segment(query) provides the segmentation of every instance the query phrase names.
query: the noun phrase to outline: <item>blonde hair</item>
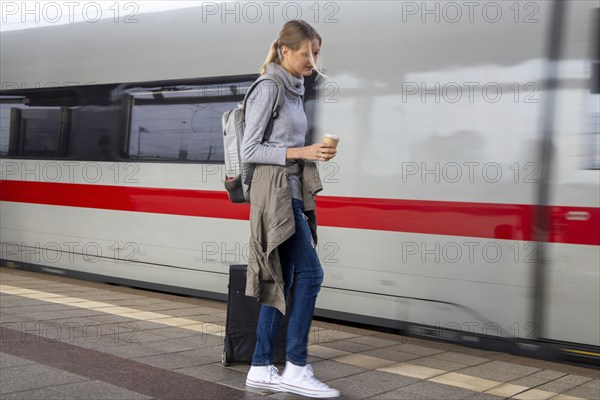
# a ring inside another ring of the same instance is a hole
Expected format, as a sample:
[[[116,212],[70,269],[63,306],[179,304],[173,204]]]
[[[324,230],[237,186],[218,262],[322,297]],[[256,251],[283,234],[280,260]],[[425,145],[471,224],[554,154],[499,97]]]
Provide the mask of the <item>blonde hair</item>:
[[[272,42],[268,55],[260,71],[260,75],[264,75],[267,69],[267,65],[271,63],[282,64],[281,46],[285,46],[294,51],[298,50],[307,40],[309,45],[309,59],[314,69],[321,76],[326,76],[320,71],[320,67],[316,65],[312,50],[312,42],[315,38],[319,43],[320,47],[322,42],[321,37],[311,25],[302,20],[291,20],[286,22],[281,30],[277,39]]]

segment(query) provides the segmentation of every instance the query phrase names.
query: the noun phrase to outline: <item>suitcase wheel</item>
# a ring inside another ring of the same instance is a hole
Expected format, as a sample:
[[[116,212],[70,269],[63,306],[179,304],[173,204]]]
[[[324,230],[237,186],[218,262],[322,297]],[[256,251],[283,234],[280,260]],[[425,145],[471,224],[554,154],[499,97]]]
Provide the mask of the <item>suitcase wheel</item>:
[[[222,353],[221,361],[222,361],[223,366],[229,366],[232,364],[228,362],[227,361],[227,355],[225,351],[225,349]]]

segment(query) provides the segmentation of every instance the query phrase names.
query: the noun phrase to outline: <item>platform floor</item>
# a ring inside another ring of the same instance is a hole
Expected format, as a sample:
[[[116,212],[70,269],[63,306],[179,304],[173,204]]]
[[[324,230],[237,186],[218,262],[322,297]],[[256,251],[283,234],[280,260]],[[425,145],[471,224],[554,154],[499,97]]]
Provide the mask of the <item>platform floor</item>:
[[[84,281],[0,267],[0,399],[211,399],[300,399],[300,396],[244,387],[247,365],[223,366],[221,362],[226,303],[152,292],[119,286]],[[595,369],[543,361],[431,341],[422,340],[318,321],[313,321],[308,357],[317,377],[341,391],[341,399],[419,400],[432,399],[504,399],[539,400],[600,399],[600,372]]]

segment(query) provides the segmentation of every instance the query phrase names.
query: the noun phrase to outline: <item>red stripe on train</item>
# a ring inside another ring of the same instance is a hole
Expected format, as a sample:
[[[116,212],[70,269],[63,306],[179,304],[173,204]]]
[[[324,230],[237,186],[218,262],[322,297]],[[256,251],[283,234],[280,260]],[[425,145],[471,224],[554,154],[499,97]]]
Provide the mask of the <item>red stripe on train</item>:
[[[532,230],[535,206],[530,205],[435,201],[317,196],[319,225],[323,226],[443,235],[520,240],[529,241],[533,239]],[[4,180],[0,182],[0,201],[4,201],[152,213],[247,220],[249,216],[249,206],[230,203],[225,192],[200,190],[154,188]],[[551,227],[550,242],[571,244],[600,245],[600,208],[586,207],[550,206]],[[579,212],[582,217],[577,220],[565,218],[568,212]]]

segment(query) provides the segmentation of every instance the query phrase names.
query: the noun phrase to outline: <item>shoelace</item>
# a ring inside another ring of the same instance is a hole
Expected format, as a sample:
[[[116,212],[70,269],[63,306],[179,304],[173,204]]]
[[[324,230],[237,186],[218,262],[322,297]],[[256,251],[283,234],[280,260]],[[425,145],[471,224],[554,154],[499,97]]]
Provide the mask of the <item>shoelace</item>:
[[[281,378],[278,373],[278,369],[274,366],[270,365],[272,366],[267,367],[270,378],[277,380],[280,380]]]

